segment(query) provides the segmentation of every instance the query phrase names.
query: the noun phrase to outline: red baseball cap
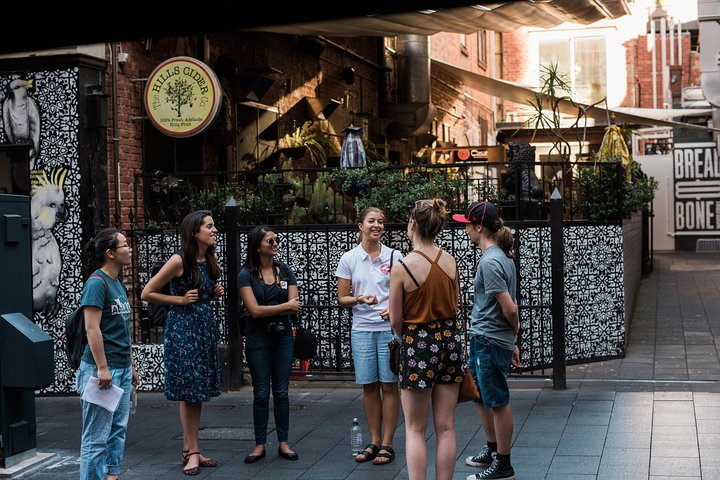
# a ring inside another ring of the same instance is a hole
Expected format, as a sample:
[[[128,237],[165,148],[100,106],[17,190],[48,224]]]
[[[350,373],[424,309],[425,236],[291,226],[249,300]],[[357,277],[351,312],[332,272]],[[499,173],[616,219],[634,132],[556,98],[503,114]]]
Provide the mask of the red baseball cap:
[[[473,202],[469,204],[464,214],[456,214],[452,215],[452,219],[458,222],[467,223],[479,224],[489,228],[497,232],[496,223],[500,218],[499,212],[494,204],[487,201],[481,202]]]

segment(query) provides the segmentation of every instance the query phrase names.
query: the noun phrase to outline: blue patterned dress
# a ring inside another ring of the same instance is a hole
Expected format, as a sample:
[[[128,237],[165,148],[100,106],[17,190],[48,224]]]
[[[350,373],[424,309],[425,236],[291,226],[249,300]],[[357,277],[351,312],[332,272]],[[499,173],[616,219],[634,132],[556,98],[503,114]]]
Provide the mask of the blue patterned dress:
[[[207,401],[221,393],[221,370],[218,343],[218,331],[210,301],[215,283],[207,274],[207,266],[205,262],[199,264],[201,280],[198,302],[190,305],[170,305],[164,332],[165,396],[170,400],[186,401],[194,403]],[[171,279],[170,286],[171,294],[181,296],[192,289],[189,276]]]

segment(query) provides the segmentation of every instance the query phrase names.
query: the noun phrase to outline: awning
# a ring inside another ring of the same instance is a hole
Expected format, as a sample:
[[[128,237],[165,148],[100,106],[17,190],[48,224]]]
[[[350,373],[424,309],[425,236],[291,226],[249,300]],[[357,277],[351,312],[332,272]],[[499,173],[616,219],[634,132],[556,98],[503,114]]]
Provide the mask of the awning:
[[[349,2],[329,8],[310,2],[253,2],[252,13],[244,11],[237,15],[227,2],[203,2],[204,15],[189,15],[186,8],[170,8],[163,10],[162,21],[153,15],[135,15],[130,22],[108,22],[117,12],[117,4],[110,2],[78,5],[74,8],[63,8],[62,4],[48,8],[32,9],[32,19],[35,25],[43,25],[42,35],[22,21],[5,21],[0,32],[0,53],[14,53],[78,45],[239,30],[271,31],[304,35],[318,35],[321,31],[338,36],[372,35],[388,36],[404,33],[432,34],[441,31],[468,33],[484,28],[507,32],[521,24],[531,26],[556,25],[565,21],[587,24],[602,18],[616,18],[629,13],[625,0],[537,0],[533,1],[453,0],[414,0],[410,2]],[[26,18],[28,14],[27,2],[4,2],[2,11],[4,20]],[[78,11],[83,11],[82,28],[67,28],[78,24]],[[322,31],[306,26],[319,24],[326,25]],[[362,23],[346,23],[348,18],[362,19]],[[525,16],[521,13],[528,8],[532,8],[532,14]],[[375,25],[374,31],[357,28]],[[294,29],[283,29],[282,25],[297,25]],[[515,4],[519,5],[510,9],[504,6]],[[407,11],[417,13],[404,16]]]
[[[712,116],[713,108],[681,108],[661,109],[626,107],[614,107],[615,111],[644,117],[663,120],[682,117]]]
[[[541,96],[543,103],[549,103],[553,98],[549,96],[540,94],[531,89],[508,81],[495,79],[471,72],[441,61],[432,59],[432,66],[443,70],[456,78],[465,85],[482,92],[527,106],[532,102],[536,102],[537,95]],[[583,107],[588,118],[592,119],[601,124],[607,124],[609,115],[614,115],[615,121],[635,125],[658,126],[677,127],[707,131],[720,131],[720,129],[686,123],[667,120],[668,116],[658,113],[654,119],[649,115],[634,114],[618,109],[608,109],[586,105],[580,103],[574,104],[567,100],[560,100],[559,108],[562,113],[577,117],[579,110],[578,106]]]
[[[248,30],[298,35],[357,36],[392,36],[404,34],[432,35],[440,32],[463,33],[468,34],[484,29],[502,32],[513,31],[523,27],[551,28],[567,22],[585,25],[605,19],[614,19],[630,13],[625,0],[544,0],[542,1],[511,1],[491,3],[486,2],[465,6],[398,13],[371,15],[341,19],[259,26]]]

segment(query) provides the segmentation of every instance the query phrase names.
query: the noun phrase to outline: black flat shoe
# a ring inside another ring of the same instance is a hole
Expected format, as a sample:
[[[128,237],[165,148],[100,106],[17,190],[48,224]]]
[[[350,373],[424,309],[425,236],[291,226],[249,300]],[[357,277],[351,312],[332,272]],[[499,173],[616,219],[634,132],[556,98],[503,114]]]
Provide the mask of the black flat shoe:
[[[244,462],[245,464],[253,463],[265,457],[266,453],[265,449],[263,449],[262,453],[258,455],[249,455],[245,457]]]
[[[288,453],[284,452],[282,452],[279,448],[278,450],[278,454],[279,456],[288,460],[294,461],[299,459],[299,457],[297,453],[293,451]]]

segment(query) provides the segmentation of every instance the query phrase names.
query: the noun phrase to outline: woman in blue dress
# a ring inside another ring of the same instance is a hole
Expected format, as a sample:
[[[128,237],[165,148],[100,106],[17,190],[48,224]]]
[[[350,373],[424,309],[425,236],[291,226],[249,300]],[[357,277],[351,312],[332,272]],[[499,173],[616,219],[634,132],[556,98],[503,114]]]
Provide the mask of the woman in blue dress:
[[[165,391],[166,399],[180,401],[179,411],[183,430],[183,472],[187,475],[198,475],[200,467],[214,467],[218,464],[216,460],[201,456],[198,439],[202,404],[221,393],[221,370],[218,343],[218,331],[210,301],[223,295],[225,290],[217,281],[220,276],[220,270],[215,252],[217,230],[209,211],[197,211],[186,215],[181,224],[181,251],[170,258],[156,275],[152,277],[143,290],[141,297],[144,301],[170,305],[164,331]],[[160,293],[164,286],[170,283],[170,295]]]

